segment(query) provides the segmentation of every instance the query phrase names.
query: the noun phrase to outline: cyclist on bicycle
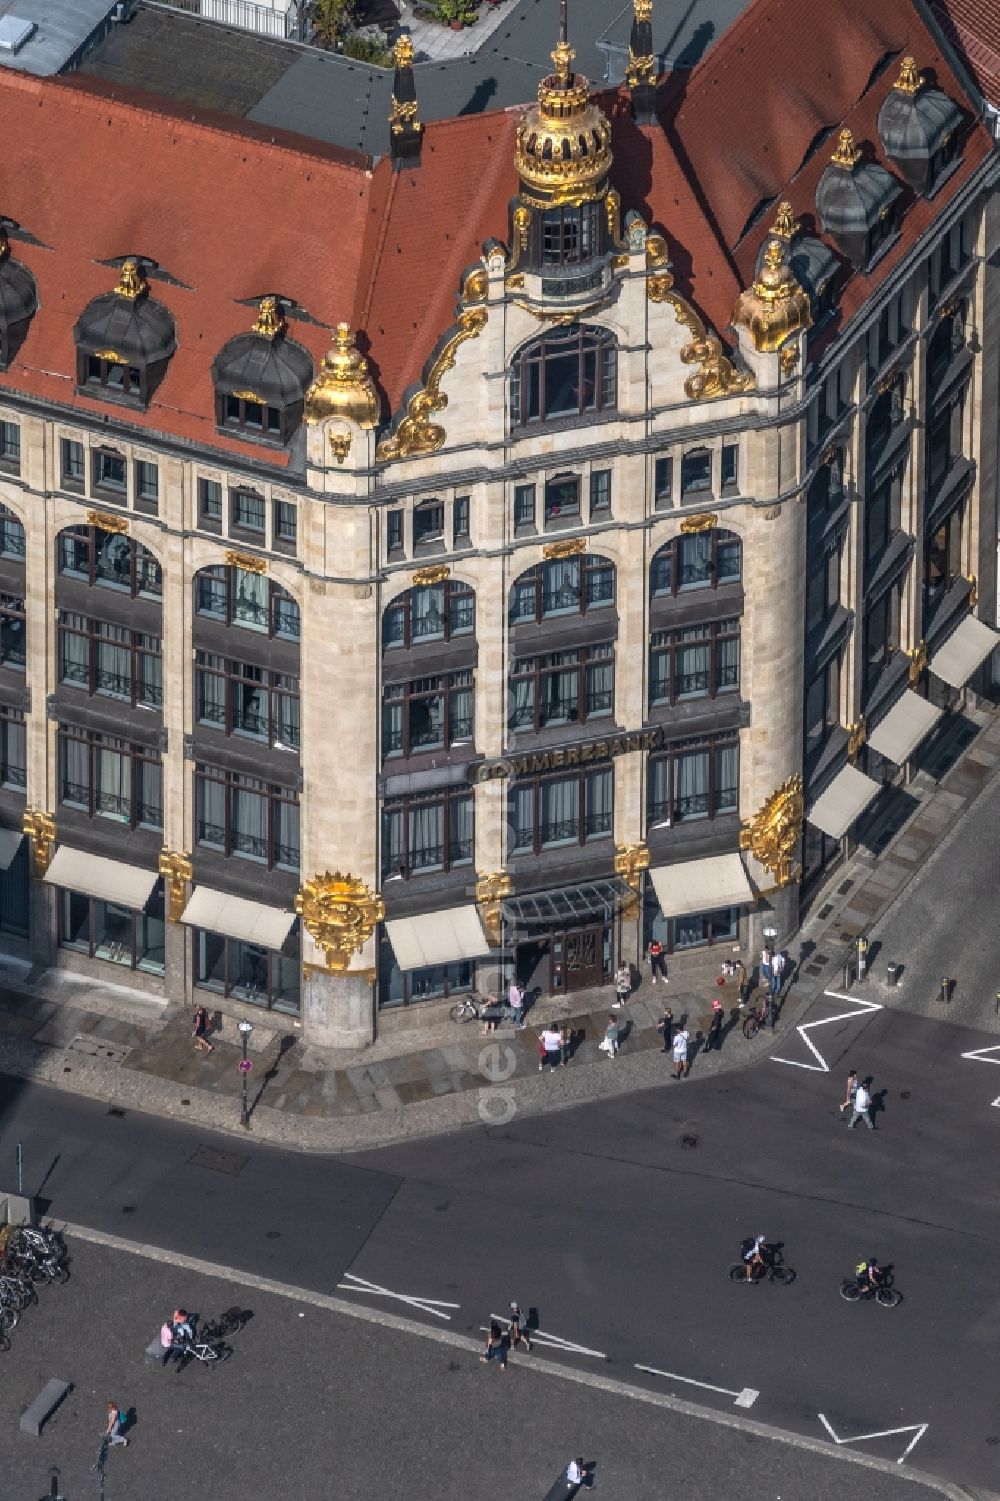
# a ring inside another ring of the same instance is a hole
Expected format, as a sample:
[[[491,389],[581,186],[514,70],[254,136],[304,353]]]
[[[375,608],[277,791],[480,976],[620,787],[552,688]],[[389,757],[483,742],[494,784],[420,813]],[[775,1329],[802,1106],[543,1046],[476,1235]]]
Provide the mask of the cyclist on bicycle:
[[[746,1238],[741,1244],[740,1250],[741,1258],[746,1266],[746,1278],[748,1282],[753,1281],[756,1273],[762,1274],[766,1267],[769,1251],[764,1235],[760,1234],[752,1238]]]
[[[876,1293],[883,1280],[883,1273],[875,1257],[870,1257],[859,1262],[855,1270],[857,1284],[862,1293]]]

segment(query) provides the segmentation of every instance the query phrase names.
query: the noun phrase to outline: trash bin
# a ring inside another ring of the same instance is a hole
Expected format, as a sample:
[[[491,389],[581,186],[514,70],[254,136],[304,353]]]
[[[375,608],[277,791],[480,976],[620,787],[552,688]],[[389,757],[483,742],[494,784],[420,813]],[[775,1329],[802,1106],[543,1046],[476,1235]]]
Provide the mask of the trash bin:
[[[890,988],[897,986],[899,982],[902,970],[902,965],[898,963],[889,963],[887,966],[887,980]]]

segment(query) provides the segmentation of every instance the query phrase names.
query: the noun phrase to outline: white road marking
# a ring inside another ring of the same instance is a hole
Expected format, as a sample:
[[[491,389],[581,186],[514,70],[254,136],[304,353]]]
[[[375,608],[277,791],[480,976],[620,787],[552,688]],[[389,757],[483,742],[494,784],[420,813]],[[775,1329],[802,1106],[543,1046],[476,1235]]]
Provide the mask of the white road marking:
[[[836,1445],[855,1444],[884,1437],[910,1433],[915,1435],[896,1461],[901,1466],[929,1427],[929,1423],[913,1424],[859,1435],[849,1438],[840,1438],[824,1415],[821,1413],[817,1416]]]
[[[549,1346],[558,1353],[571,1353],[589,1356],[606,1361],[610,1358],[604,1353],[583,1346],[542,1330],[532,1329],[527,1332],[532,1345]],[[510,1319],[491,1313],[490,1318],[510,1328]],[[487,1326],[480,1326],[483,1332],[487,1332]]]
[[[733,1397],[735,1407],[748,1408],[753,1406],[759,1395],[758,1391],[750,1388],[734,1391],[680,1375],[637,1364],[634,1369],[714,1392]]]
[[[988,1047],[967,1052],[960,1055],[962,1059],[977,1061],[982,1061],[993,1064],[1000,1064],[1000,1057],[988,1056],[1000,1052],[1000,1045],[993,1045]],[[992,1107],[1000,1107],[1000,1097],[991,1102]]]
[[[830,1068],[822,1054],[806,1034],[811,1030],[845,1020],[852,1019],[884,1009],[881,1004],[831,991],[824,991],[825,997],[850,1003],[856,1010],[849,1012],[844,1012],[805,1024],[799,1025],[796,1030],[817,1062],[810,1063],[772,1055],[770,1060],[812,1071],[830,1073]]]
[[[368,1293],[393,1299],[445,1320],[451,1320],[451,1314],[441,1311],[445,1309],[456,1309],[461,1306],[457,1303],[397,1293],[349,1273],[344,1273],[345,1280],[338,1284],[338,1289],[358,1293]]]

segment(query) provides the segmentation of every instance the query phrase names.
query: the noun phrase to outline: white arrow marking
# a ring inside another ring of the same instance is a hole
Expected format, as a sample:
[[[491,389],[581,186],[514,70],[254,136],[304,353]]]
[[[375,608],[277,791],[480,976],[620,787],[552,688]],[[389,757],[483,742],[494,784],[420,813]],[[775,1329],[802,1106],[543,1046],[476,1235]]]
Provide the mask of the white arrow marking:
[[[842,1013],[816,1021],[798,1026],[796,1030],[817,1062],[810,1063],[772,1055],[770,1060],[812,1071],[828,1073],[830,1069],[824,1057],[806,1034],[811,1030],[845,1020],[876,1012],[884,1008],[878,1003],[825,990],[824,995],[831,998],[848,1002],[857,1009],[853,1011]]]
[[[344,1273],[345,1280],[338,1285],[338,1289],[359,1293],[367,1293],[383,1296],[400,1301],[445,1320],[451,1320],[451,1314],[441,1311],[445,1309],[457,1309],[460,1305],[456,1303],[397,1293],[349,1273]]]
[[[855,1444],[883,1437],[911,1433],[915,1435],[896,1461],[901,1466],[929,1427],[928,1423],[908,1425],[855,1436],[851,1438],[840,1438],[824,1415],[821,1413],[817,1416],[836,1445]]]
[[[591,1356],[605,1360],[610,1359],[606,1354],[577,1344],[545,1331],[532,1329],[527,1333],[532,1345],[537,1344],[552,1346],[557,1352],[572,1353]],[[509,1329],[510,1323],[509,1319],[491,1313],[490,1318],[504,1325]],[[480,1326],[483,1333],[488,1331],[486,1326]]]
[[[981,1061],[993,1064],[1000,1064],[1000,1057],[988,1056],[1000,1052],[1000,1045],[993,1045],[988,1047],[967,1052],[960,1055],[962,1059]],[[1000,1106],[1000,1097],[990,1103],[995,1107]]]
[[[698,1387],[707,1390],[733,1397],[735,1407],[748,1408],[752,1407],[759,1395],[759,1391],[749,1388],[744,1388],[738,1392],[707,1383],[642,1365],[637,1364],[634,1368],[640,1371]]]

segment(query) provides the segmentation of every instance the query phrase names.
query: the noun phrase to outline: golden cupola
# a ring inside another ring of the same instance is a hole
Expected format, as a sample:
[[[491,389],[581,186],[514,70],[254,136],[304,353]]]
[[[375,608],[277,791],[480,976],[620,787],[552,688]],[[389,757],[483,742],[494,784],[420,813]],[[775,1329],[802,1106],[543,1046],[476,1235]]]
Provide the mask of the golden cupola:
[[[772,237],[766,246],[757,279],[739,298],[732,319],[734,325],[745,330],[755,350],[760,353],[773,353],[811,326],[812,320],[810,300],[807,293],[794,276],[789,263],[787,245],[781,238]]]
[[[342,322],[337,325],[332,347],[323,359],[318,373],[308,389],[305,400],[304,417],[308,424],[315,425],[335,416],[357,423],[364,429],[372,429],[378,424],[380,412],[379,396],[365,358],[358,350],[349,324]]]
[[[612,162],[609,120],[589,96],[589,81],[571,70],[575,55],[567,40],[564,21],[561,38],[551,55],[556,70],[540,82],[537,104],[530,107],[517,129],[515,161],[521,184],[521,200],[537,207],[582,203],[602,196]]]

